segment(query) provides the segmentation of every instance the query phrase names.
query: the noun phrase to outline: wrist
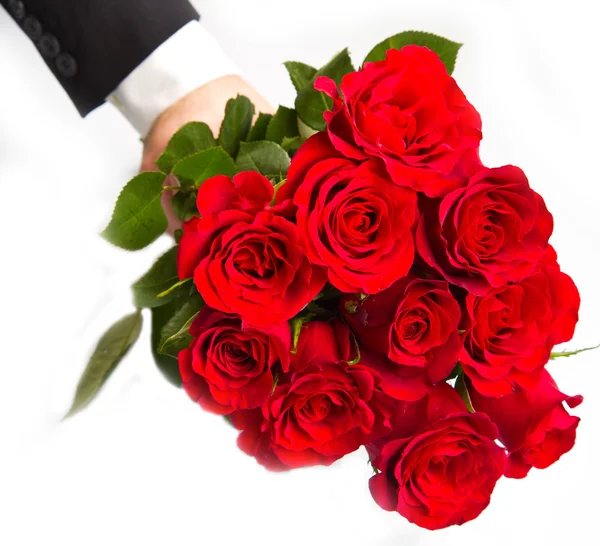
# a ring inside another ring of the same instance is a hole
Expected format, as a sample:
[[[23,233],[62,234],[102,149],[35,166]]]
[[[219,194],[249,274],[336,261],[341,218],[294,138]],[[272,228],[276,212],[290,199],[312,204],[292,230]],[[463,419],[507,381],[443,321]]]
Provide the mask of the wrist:
[[[183,27],[160,46],[129,75],[107,99],[114,104],[142,136],[146,135],[159,115],[183,98],[209,82],[228,75],[239,75],[240,71],[224,53],[214,38],[196,21],[192,21]]]

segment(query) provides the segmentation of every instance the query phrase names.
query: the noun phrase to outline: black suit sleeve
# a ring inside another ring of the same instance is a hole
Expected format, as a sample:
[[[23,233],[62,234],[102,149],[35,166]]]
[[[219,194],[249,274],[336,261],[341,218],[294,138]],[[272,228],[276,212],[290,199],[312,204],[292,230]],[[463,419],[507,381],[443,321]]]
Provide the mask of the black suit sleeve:
[[[2,4],[36,46],[43,58],[71,98],[81,115],[85,115],[101,104],[108,95],[151,53],[178,30],[190,21],[198,18],[198,14],[187,0],[0,0]]]

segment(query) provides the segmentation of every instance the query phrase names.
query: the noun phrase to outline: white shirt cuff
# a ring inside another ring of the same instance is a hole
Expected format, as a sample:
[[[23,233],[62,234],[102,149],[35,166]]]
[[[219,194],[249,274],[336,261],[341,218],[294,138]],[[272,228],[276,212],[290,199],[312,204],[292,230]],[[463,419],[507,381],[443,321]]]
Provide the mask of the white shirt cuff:
[[[127,77],[107,99],[118,108],[143,138],[159,114],[175,102],[195,89],[213,80],[226,75],[240,74],[239,70],[225,54],[216,41],[202,26],[198,21],[190,21],[161,45],[137,67]]]

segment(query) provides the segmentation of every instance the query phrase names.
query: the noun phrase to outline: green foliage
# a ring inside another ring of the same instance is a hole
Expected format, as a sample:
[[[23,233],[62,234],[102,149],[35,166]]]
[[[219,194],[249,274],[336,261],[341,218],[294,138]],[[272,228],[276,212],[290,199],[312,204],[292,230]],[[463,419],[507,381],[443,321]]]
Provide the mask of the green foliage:
[[[308,87],[314,80],[317,70],[316,68],[300,62],[293,62],[289,61],[284,63],[293,84],[297,92],[299,92],[306,87]]]
[[[233,176],[236,171],[234,162],[232,158],[221,146],[198,152],[183,159],[175,165],[172,172],[177,178],[183,188],[198,188],[204,181],[217,175]]]
[[[166,298],[170,296],[173,292],[178,290],[189,283],[191,283],[193,279],[191,278],[187,278],[177,282],[165,290],[159,293],[156,297],[159,298]]]
[[[326,124],[323,118],[323,113],[331,109],[333,105],[332,99],[324,94],[313,89],[306,89],[298,94],[296,101],[296,107],[299,115],[304,123],[310,128],[318,131],[322,131],[326,129]]]
[[[101,234],[106,240],[117,246],[127,250],[137,250],[145,247],[158,238],[165,230],[167,226],[167,219],[161,207],[162,186],[166,176],[159,172],[144,172],[136,176],[125,185],[118,198],[109,224]]]
[[[284,150],[292,157],[293,157],[300,147],[305,141],[306,139],[302,137],[298,136],[293,138],[285,137],[283,140],[281,145]]]
[[[165,150],[155,163],[164,173],[170,173],[175,164],[180,160],[199,151],[211,148],[216,146],[216,142],[211,130],[206,123],[200,122],[190,122],[177,131],[170,140]]]
[[[241,142],[246,140],[250,130],[255,110],[253,105],[248,98],[238,95],[236,99],[231,99],[227,102],[224,119],[221,126],[219,137],[219,143],[227,153],[233,157],[236,156]]]
[[[332,107],[332,102],[329,97],[313,88],[314,81],[321,76],[327,76],[334,80],[337,84],[340,84],[343,76],[354,70],[349,54],[347,49],[344,49],[316,73],[310,83],[299,91],[295,104],[298,115],[305,124],[317,131],[324,130],[326,127],[323,117],[323,113]]]
[[[307,125],[298,117],[298,126],[300,137],[306,140],[315,134],[320,132],[312,128]]]
[[[600,348],[600,344],[595,346],[576,350],[559,352],[552,352],[550,358],[552,360],[557,358],[574,356],[575,355]]]
[[[247,142],[251,142],[258,141],[266,139],[267,129],[273,117],[271,114],[259,113],[258,117],[251,129],[246,140]]]
[[[197,192],[191,192],[179,191],[172,197],[172,208],[174,213],[179,220],[184,221],[188,220],[193,216],[198,214],[196,204]]]
[[[192,338],[189,333],[189,329],[195,317],[203,306],[204,302],[199,294],[195,293],[190,297],[180,306],[166,323],[162,329],[158,346],[158,352],[176,357],[180,351],[188,346]]]
[[[286,175],[290,162],[289,156],[283,148],[274,142],[262,141],[249,143],[241,143],[240,150],[236,163],[239,171],[256,171],[268,178],[280,179]]]
[[[161,332],[168,321],[187,298],[187,294],[170,302],[163,306],[152,309],[151,338],[151,348],[154,360],[157,366],[166,379],[174,385],[180,387],[182,383],[179,368],[178,361],[176,357],[159,353],[157,349],[159,345]]]
[[[270,122],[266,132],[266,140],[281,144],[284,139],[298,137],[298,132],[297,115],[294,109],[291,109],[284,106],[280,106]]]
[[[472,403],[465,380],[465,374],[460,374],[456,380],[455,388],[460,395],[464,402],[467,409],[470,413],[474,413],[475,411],[473,407]]]
[[[344,75],[354,71],[354,68],[351,61],[348,49],[346,48],[333,57],[328,63],[318,70],[313,79],[313,83],[319,76],[327,76],[333,79],[338,84],[340,84]],[[312,81],[310,87],[312,87]]]
[[[462,367],[460,363],[459,364],[458,362],[449,375],[445,380],[447,382],[457,378],[460,375],[464,373]]]
[[[139,308],[151,308],[165,305],[174,299],[178,294],[176,289],[165,295],[160,295],[179,282],[176,261],[178,247],[174,246],[157,259],[150,269],[139,279],[132,286],[133,297],[135,306]]]
[[[141,331],[142,323],[141,310],[123,318],[113,325],[100,339],[77,386],[74,399],[71,407],[65,418],[71,416],[85,408],[92,400],[133,344],[138,338]]]
[[[430,33],[418,31],[406,31],[388,38],[380,43],[369,53],[365,59],[365,63],[384,60],[389,49],[400,49],[407,45],[413,44],[426,47],[433,51],[438,55],[445,66],[449,74],[453,73],[458,52],[462,44],[447,39]]]
[[[277,193],[279,190],[287,181],[286,179],[282,179],[282,180],[274,184],[273,189],[274,189],[273,198],[270,206],[274,206],[276,203],[276,199]]]
[[[358,341],[354,334],[351,334],[351,336],[355,350],[355,354],[356,354],[355,358],[347,362],[348,366],[352,366],[360,363],[361,359],[360,347],[358,343]]]
[[[292,346],[290,350],[291,354],[296,354],[298,349],[298,343],[301,332],[305,324],[309,322],[317,316],[313,313],[307,312],[303,312],[303,313],[295,317],[289,321],[292,337]]]

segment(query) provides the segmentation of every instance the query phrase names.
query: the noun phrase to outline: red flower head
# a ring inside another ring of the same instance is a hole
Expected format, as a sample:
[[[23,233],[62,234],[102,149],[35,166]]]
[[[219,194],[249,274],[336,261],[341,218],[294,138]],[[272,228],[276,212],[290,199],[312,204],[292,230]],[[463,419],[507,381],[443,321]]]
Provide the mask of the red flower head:
[[[371,363],[383,377],[382,389],[389,395],[400,400],[415,400],[421,398],[437,383],[445,380],[457,364],[460,345],[458,327],[461,315],[460,307],[451,293],[447,282],[442,280],[421,279],[412,274],[380,293],[363,299],[352,296],[342,297],[341,310],[360,343],[382,356],[370,358]]]
[[[479,164],[477,151],[481,137],[481,119],[435,53],[424,47],[410,45],[398,50],[389,50],[385,60],[366,64],[362,70],[346,75],[342,80],[340,97],[333,81],[327,78],[318,78],[315,87],[327,93],[333,100],[333,111],[324,113],[332,144],[347,157],[362,160],[370,157],[381,158],[395,183],[425,192],[429,196],[442,196],[465,182],[460,163],[462,159]]]
[[[285,374],[280,378],[272,395],[259,412],[239,412],[232,415],[232,423],[242,430],[238,442],[240,448],[257,459],[259,463],[271,470],[281,470],[313,465],[328,465],[356,449],[377,435],[381,435],[383,428],[389,433],[390,403],[379,387],[380,380],[377,373],[367,366],[349,363],[355,356],[347,327],[341,323],[310,322],[305,326],[299,339],[297,351],[292,357],[290,374]]]
[[[523,389],[531,389],[539,382],[553,346],[571,339],[577,322],[580,300],[577,288],[569,276],[560,271],[554,251],[550,246],[548,255],[532,274],[519,282],[494,289],[485,296],[467,295],[465,320],[462,327],[465,331],[463,337],[464,344],[460,358],[464,369],[477,391],[486,396],[499,396]]]
[[[315,297],[326,283],[326,271],[309,263],[302,249],[298,228],[292,223],[268,209],[273,195],[273,188],[266,178],[256,172],[243,172],[232,179],[220,175],[205,182],[198,191],[198,209],[202,218],[194,218],[184,223],[178,256],[178,272],[181,279],[193,276],[196,287],[209,306],[229,314],[236,314],[249,323],[261,325],[276,324],[291,318]]]
[[[510,282],[518,282],[531,274],[547,251],[549,238],[553,229],[553,220],[541,196],[531,189],[523,171],[513,165],[492,169],[482,169],[469,180],[467,187],[457,189],[445,197],[439,204],[433,201],[427,202],[416,233],[416,242],[418,253],[426,263],[441,274],[451,283],[464,288],[475,295],[485,295],[494,288],[504,286]]]
[[[333,147],[325,133],[319,133],[310,138],[293,157],[287,183],[278,191],[277,202],[282,204],[291,198],[297,210],[297,222],[307,256],[312,263],[327,268],[330,283],[343,292],[375,293],[386,288],[393,282],[407,273],[414,260],[414,229],[418,215],[416,194],[412,190],[394,185],[380,163],[372,160],[360,164],[342,157]]]
[[[398,512],[411,522],[431,530],[462,524],[477,517],[489,504],[491,494],[497,481],[503,474],[506,462],[506,455],[503,449],[495,443],[498,430],[484,413],[468,413],[459,395],[448,384],[441,384],[420,402],[409,404],[398,412],[402,417],[398,433],[388,440],[367,446],[373,464],[380,472],[370,479],[369,486],[374,499],[383,509]]]
[[[189,332],[194,338],[189,347],[179,353],[180,372],[183,380],[183,387],[192,399],[197,402],[206,410],[221,414],[227,414],[239,409],[251,409],[259,406],[266,401],[274,386],[274,374],[289,370],[290,330],[287,322],[260,328],[245,324],[237,317],[226,315],[205,306],[194,320]]]
[[[571,397],[561,393],[548,371],[543,371],[541,380],[534,389],[506,395],[499,398],[484,397],[470,385],[469,392],[475,410],[485,412],[498,427],[500,434],[500,439],[510,453],[506,470],[506,477],[521,478],[525,477],[531,468],[546,469],[572,448],[575,442],[576,430],[580,419],[569,414],[564,407],[563,402],[573,409],[584,400],[580,395]]]

